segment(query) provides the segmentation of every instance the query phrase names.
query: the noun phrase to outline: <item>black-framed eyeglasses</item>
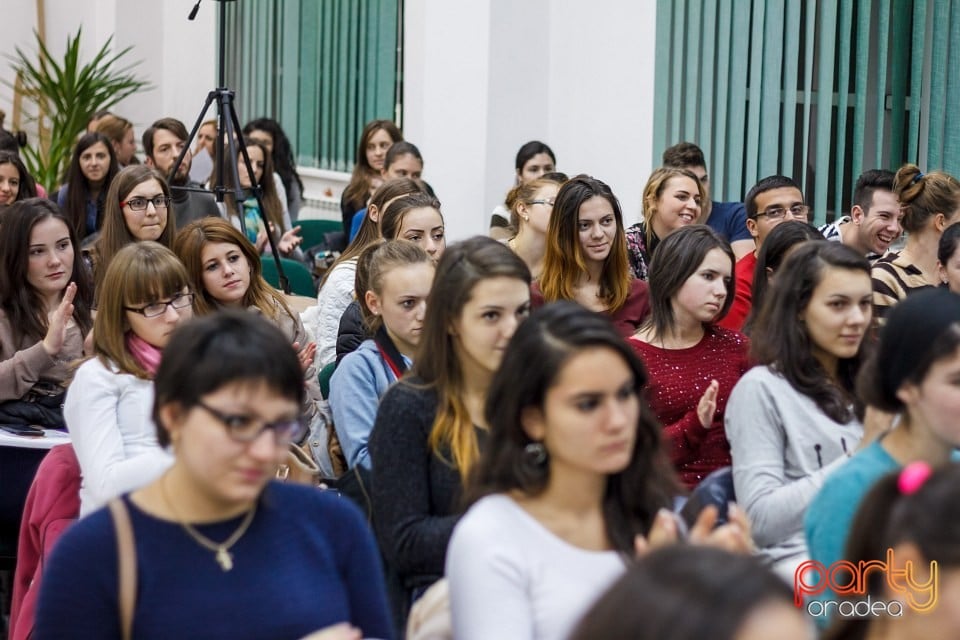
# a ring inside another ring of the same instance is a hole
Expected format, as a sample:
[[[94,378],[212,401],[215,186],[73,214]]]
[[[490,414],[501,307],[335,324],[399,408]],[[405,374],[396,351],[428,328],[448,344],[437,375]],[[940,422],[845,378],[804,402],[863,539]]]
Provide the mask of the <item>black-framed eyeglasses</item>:
[[[772,207],[758,213],[755,217],[765,216],[772,220],[776,220],[783,219],[789,211],[793,219],[803,221],[807,220],[810,208],[806,205],[795,205],[789,208],[777,207]]]
[[[164,314],[168,306],[178,310],[191,306],[193,301],[194,293],[181,293],[166,301],[159,301],[140,307],[124,307],[126,310],[138,313],[147,318],[151,318],[160,316]]]
[[[196,404],[213,416],[224,425],[229,436],[236,442],[248,443],[254,441],[266,430],[272,430],[277,441],[282,443],[297,442],[306,434],[306,428],[302,421],[298,419],[269,422],[263,422],[248,415],[224,413],[197,399]]]
[[[148,204],[153,204],[154,208],[158,210],[167,208],[172,198],[161,195],[150,199],[142,197],[134,197],[120,203],[120,207],[129,206],[132,211],[142,211],[147,209]]]
[[[540,204],[547,205],[552,207],[555,203],[555,199],[550,198],[548,199],[537,199],[529,201],[527,204],[531,205],[536,204]]]

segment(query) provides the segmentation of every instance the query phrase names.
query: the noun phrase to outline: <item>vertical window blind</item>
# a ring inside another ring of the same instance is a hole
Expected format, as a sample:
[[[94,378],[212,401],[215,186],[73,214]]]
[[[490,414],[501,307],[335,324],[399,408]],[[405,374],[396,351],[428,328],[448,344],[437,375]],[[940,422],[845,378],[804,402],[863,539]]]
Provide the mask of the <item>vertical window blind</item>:
[[[854,183],[862,171],[874,168],[896,169],[906,161],[958,175],[960,165],[960,45],[960,0],[657,0],[654,162],[658,166],[663,148],[687,139],[704,149],[715,199],[738,200],[762,177],[780,172],[799,181],[818,224],[848,212]]]
[[[280,123],[293,144],[299,165],[349,172],[354,164],[357,143],[365,122],[375,119],[390,119],[400,123],[401,103],[402,0],[364,0],[359,2],[334,0],[246,0],[222,4],[226,12],[226,82],[237,93],[236,107],[241,125],[256,117],[272,117]]]

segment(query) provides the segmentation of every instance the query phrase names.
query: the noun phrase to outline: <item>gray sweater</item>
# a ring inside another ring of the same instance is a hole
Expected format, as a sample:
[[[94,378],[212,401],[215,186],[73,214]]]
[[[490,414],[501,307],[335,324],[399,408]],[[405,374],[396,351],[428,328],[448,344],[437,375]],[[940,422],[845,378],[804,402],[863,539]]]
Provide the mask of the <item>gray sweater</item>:
[[[823,413],[812,399],[796,391],[786,379],[765,366],[756,366],[746,373],[733,389],[725,412],[725,431],[730,444],[735,488],[738,502],[746,511],[750,519],[755,543],[781,574],[792,578],[795,566],[808,557],[803,531],[803,520],[807,507],[829,473],[841,465],[856,448],[862,435],[862,425],[856,421],[845,424],[835,422]]]

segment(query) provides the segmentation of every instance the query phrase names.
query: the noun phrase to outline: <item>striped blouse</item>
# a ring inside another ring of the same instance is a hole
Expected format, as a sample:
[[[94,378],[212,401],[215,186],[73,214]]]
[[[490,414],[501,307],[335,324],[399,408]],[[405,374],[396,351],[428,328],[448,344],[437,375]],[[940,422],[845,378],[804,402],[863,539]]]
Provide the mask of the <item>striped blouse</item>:
[[[871,272],[873,291],[874,317],[878,324],[883,324],[886,314],[892,306],[912,293],[934,286],[936,285],[928,281],[918,267],[902,259],[899,252],[890,252],[873,264]]]

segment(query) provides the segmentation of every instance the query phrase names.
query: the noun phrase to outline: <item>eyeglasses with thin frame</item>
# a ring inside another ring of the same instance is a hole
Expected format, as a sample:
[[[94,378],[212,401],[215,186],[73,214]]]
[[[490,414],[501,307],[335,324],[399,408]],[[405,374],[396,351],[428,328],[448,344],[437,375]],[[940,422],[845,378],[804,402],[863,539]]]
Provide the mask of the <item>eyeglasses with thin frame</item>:
[[[529,201],[527,204],[531,205],[536,204],[540,204],[549,206],[553,207],[555,203],[555,199],[551,198],[546,199],[537,199]]]
[[[779,207],[771,207],[762,212],[756,214],[756,217],[765,216],[772,220],[776,220],[783,219],[789,211],[793,219],[801,221],[806,221],[808,217],[810,208],[808,205],[795,205],[789,208]]]
[[[166,301],[159,301],[145,305],[141,307],[123,307],[129,311],[139,313],[147,318],[151,318],[160,316],[164,314],[168,306],[178,310],[191,306],[193,301],[194,293],[181,293]]]
[[[142,197],[134,197],[120,203],[120,207],[129,206],[132,211],[143,211],[147,209],[148,204],[153,204],[154,208],[158,210],[167,208],[171,200],[169,197],[160,195],[150,199]]]
[[[254,441],[266,430],[272,430],[278,443],[298,442],[306,434],[306,429],[304,425],[299,419],[262,422],[248,415],[236,414],[227,414],[206,404],[198,399],[195,403],[213,416],[224,425],[229,436],[236,442],[247,443]]]

